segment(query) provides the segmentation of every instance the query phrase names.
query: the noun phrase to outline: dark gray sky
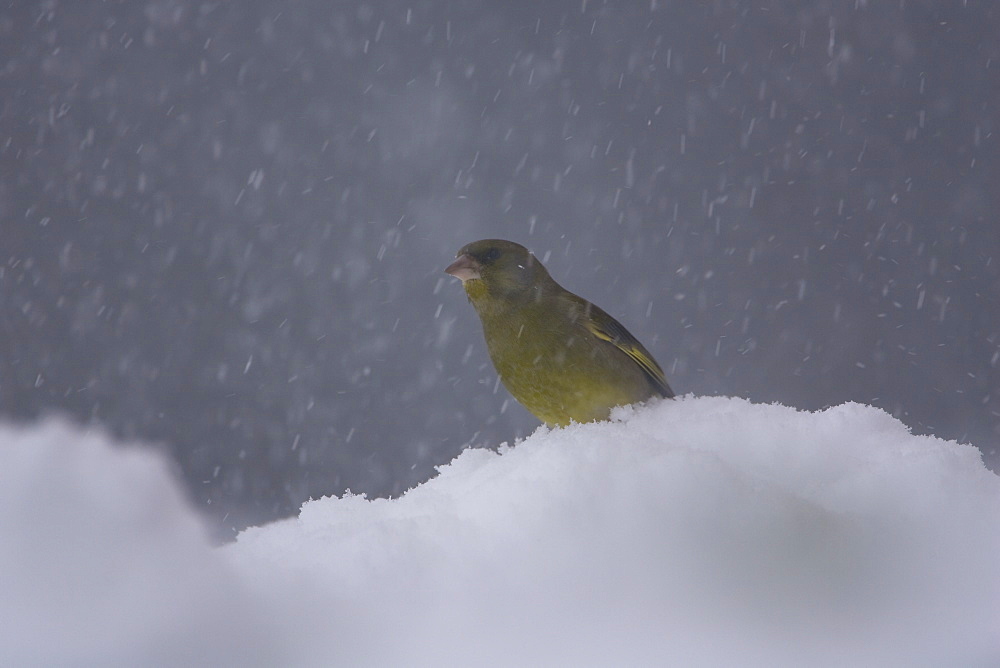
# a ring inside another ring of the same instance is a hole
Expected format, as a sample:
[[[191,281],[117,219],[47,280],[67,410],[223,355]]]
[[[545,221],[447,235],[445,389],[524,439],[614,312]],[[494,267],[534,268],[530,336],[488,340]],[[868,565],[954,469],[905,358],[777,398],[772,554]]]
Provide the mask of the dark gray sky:
[[[291,514],[305,498],[345,491],[396,496],[470,444],[490,446],[530,432],[537,422],[496,385],[476,318],[457,282],[440,273],[461,245],[481,237],[506,237],[530,246],[563,285],[609,310],[651,349],[679,393],[736,395],[812,409],[852,400],[882,406],[919,432],[974,442],[996,466],[1000,423],[1000,234],[997,221],[1000,12],[992,2],[600,2],[159,2],[10,2],[0,14],[0,414],[21,420],[56,411],[123,436],[160,443],[173,454],[197,504],[228,537],[232,529]]]

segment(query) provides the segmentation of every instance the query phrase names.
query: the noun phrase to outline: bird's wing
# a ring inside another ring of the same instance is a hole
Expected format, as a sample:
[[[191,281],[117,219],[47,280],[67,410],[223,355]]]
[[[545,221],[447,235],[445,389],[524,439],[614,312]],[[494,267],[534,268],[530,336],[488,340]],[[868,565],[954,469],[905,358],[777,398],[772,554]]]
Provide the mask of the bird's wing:
[[[674,397],[674,393],[667,383],[664,373],[652,356],[636,338],[620,323],[604,311],[590,302],[586,302],[583,324],[595,337],[611,343],[626,354],[638,364],[648,377],[655,388],[666,398]]]

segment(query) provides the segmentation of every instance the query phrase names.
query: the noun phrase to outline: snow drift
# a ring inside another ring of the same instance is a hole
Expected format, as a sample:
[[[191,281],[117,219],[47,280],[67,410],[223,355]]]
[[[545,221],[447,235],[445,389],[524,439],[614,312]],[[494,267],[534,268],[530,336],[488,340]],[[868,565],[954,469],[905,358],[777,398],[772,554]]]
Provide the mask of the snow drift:
[[[974,447],[910,434],[904,425],[877,409],[850,403],[817,413],[708,396],[616,411],[612,421],[537,432],[512,448],[467,450],[432,479],[397,499],[325,498],[304,503],[299,517],[243,532],[234,545],[210,550],[162,465],[145,452],[113,450],[95,437],[52,426],[0,433],[0,520],[5,526],[0,568],[19,583],[0,603],[4,620],[32,611],[0,645],[22,661],[41,645],[41,656],[93,664],[119,658],[184,663],[179,647],[202,647],[214,657],[229,647],[244,665],[637,665],[995,665],[1000,659],[1000,480],[987,470]]]
[[[0,426],[0,666],[250,665],[281,662],[281,640],[270,633],[265,615],[222,557],[209,546],[201,520],[185,501],[163,458],[149,449],[112,447],[107,436],[54,420],[29,428]]]

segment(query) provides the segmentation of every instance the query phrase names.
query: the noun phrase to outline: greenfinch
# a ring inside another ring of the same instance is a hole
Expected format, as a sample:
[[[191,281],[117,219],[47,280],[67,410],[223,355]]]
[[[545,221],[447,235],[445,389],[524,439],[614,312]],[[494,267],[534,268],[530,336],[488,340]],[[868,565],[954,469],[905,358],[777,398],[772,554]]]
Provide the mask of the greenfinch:
[[[456,260],[444,271],[461,280],[468,297],[480,317],[489,354],[503,384],[520,403],[549,426],[565,426],[572,421],[580,423],[608,419],[612,407],[644,401],[654,397],[674,397],[661,368],[647,350],[627,329],[602,309],[561,287],[526,247],[510,241],[490,239],[470,243],[458,251]]]

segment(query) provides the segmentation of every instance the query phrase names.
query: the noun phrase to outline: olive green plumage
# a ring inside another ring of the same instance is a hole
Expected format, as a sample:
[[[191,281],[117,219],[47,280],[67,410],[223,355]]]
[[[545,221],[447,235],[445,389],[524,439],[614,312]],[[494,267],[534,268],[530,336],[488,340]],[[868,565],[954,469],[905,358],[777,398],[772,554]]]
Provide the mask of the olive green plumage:
[[[650,353],[617,321],[600,308],[562,288],[524,246],[505,240],[481,240],[464,246],[447,272],[461,279],[468,296],[480,318],[491,359],[505,387],[527,409],[550,426],[606,419],[614,406],[629,404],[655,397],[674,397],[662,371]]]

